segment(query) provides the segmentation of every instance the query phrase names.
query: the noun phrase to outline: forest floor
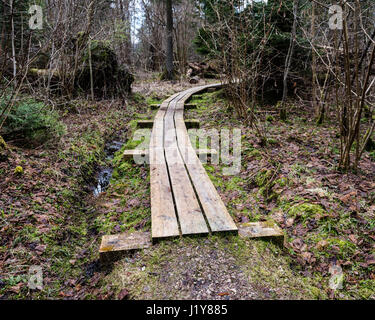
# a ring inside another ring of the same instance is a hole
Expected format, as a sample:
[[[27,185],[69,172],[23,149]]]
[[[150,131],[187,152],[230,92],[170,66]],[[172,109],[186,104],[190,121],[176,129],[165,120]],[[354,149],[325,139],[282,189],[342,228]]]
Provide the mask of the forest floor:
[[[173,93],[185,89],[189,84],[162,84],[151,80],[136,84],[133,97],[126,105],[120,102],[82,103],[77,114],[65,114],[62,119],[69,129],[60,142],[41,146],[37,149],[26,149],[13,146],[9,160],[0,164],[0,299],[35,299],[42,298],[65,299],[330,299],[375,299],[375,154],[365,154],[358,173],[343,174],[337,171],[338,145],[334,123],[329,121],[320,126],[309,120],[310,109],[303,106],[291,106],[288,122],[280,122],[270,106],[268,115],[264,113],[268,143],[263,145],[251,129],[233,117],[233,111],[226,101],[221,91],[206,94],[192,101],[198,104],[198,110],[190,110],[185,117],[201,119],[202,128],[240,128],[242,132],[242,173],[233,177],[222,175],[222,165],[206,165],[206,169],[236,222],[275,220],[284,230],[286,235],[286,247],[266,240],[248,240],[233,236],[212,236],[205,238],[185,238],[161,243],[120,260],[105,268],[100,266],[98,252],[101,236],[105,234],[151,229],[149,169],[120,161],[120,152],[113,162],[114,170],[111,184],[106,192],[97,197],[92,196],[92,187],[95,183],[95,175],[102,166],[108,165],[104,155],[105,143],[114,139],[125,141],[124,149],[135,148],[136,144],[131,139],[135,127],[133,119],[151,119],[156,111],[150,111],[147,105],[160,102]],[[42,290],[30,290],[27,285],[29,268],[32,264],[43,268],[44,286]],[[329,288],[330,268],[335,265],[343,268],[343,289],[335,292]],[[23,166],[23,175],[14,171],[17,166]]]

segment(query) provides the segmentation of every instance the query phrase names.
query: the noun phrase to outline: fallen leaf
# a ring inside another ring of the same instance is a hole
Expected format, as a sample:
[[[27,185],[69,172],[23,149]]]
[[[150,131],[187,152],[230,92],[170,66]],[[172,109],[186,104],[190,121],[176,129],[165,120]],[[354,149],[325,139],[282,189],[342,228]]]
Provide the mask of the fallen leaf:
[[[40,245],[35,248],[35,249],[38,255],[42,255],[45,251],[47,247],[46,245]]]
[[[133,199],[127,202],[127,205],[132,208],[134,207],[138,207],[141,203],[139,199],[135,198],[136,199]]]
[[[375,265],[375,258],[372,254],[371,256],[368,256],[366,262],[368,265]]]
[[[304,247],[304,243],[302,239],[298,238],[294,240],[291,243],[292,248],[298,251],[302,251],[304,250],[300,250]]]
[[[10,291],[17,294],[19,293],[21,289],[24,285],[24,283],[20,283],[14,286],[9,288],[9,292]]]
[[[310,264],[314,263],[316,260],[313,255],[312,253],[308,252],[303,252],[302,255],[303,259]]]
[[[126,289],[122,289],[119,294],[118,296],[118,300],[126,300],[128,298],[129,294],[128,290]]]
[[[292,218],[288,218],[290,219],[287,219],[286,223],[286,227],[288,227],[288,228],[292,226],[293,226],[295,220]]]
[[[317,249],[320,250],[321,250],[328,246],[328,241],[324,240],[322,240],[318,242],[316,246]]]
[[[227,292],[221,292],[223,293],[218,293],[218,296],[222,296],[221,297],[225,296],[229,296],[230,294]]]
[[[356,236],[352,234],[348,236],[350,237],[349,238],[351,241],[352,242],[355,244],[359,243],[358,242],[358,240],[357,236]]]
[[[246,223],[250,222],[249,218],[245,216],[243,216],[242,218],[241,216],[241,221],[242,223]]]

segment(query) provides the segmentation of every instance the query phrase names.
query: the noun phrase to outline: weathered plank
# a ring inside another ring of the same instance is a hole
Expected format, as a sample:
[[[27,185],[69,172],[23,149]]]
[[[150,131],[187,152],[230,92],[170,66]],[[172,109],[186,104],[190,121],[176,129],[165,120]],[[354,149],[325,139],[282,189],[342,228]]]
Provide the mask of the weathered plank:
[[[156,240],[165,238],[176,237],[180,235],[171,188],[164,152],[164,117],[170,101],[171,101],[178,95],[175,95],[164,102],[161,107],[155,118],[153,131],[150,143],[150,173],[151,195],[152,232],[152,236],[153,240]]]
[[[159,110],[161,106],[161,104],[152,104],[151,106],[150,104],[150,109],[153,110]]]
[[[138,128],[143,129],[148,129],[153,128],[154,122],[154,120],[138,120],[137,123]],[[186,120],[185,123],[187,127],[187,128],[191,129],[192,128],[199,128],[200,126],[200,121],[196,119],[189,119],[191,120]]]
[[[144,156],[149,156],[149,150],[143,150],[135,149],[133,150],[125,150],[123,154],[123,159],[127,161],[129,160],[133,160],[135,156],[136,157],[139,156],[146,157]]]
[[[182,235],[207,234],[209,231],[202,213],[196,196],[178,148],[177,141],[175,124],[174,123],[174,113],[176,105],[176,101],[174,99],[170,104],[166,114],[164,123],[165,139],[164,144],[166,160],[169,171],[170,178]]]
[[[268,222],[262,222],[248,223],[240,225],[239,229],[239,233],[242,237],[249,238],[263,238],[267,237],[280,238],[284,239],[284,234],[281,228],[277,226],[277,224],[271,221],[266,221]]]
[[[137,127],[141,129],[148,129],[153,128],[154,122],[154,120],[138,120],[137,123]]]
[[[101,254],[110,252],[121,251],[129,251],[142,249],[147,248],[151,246],[151,233],[136,232],[131,234],[125,234],[109,235],[103,236],[99,252]]]
[[[117,258],[121,258],[121,255],[138,250],[149,248],[152,244],[151,239],[151,234],[147,232],[136,232],[131,234],[127,234],[107,235],[102,237],[101,245],[99,250],[100,256],[100,260],[103,262],[110,262],[117,259]]]
[[[229,214],[225,206],[216,189],[207,174],[194,149],[191,144],[184,121],[183,114],[185,101],[195,92],[188,90],[183,98],[178,102],[175,114],[175,120],[178,144],[178,145],[192,181],[212,232],[238,232],[238,228]],[[204,87],[200,87],[201,91]]]
[[[199,129],[200,127],[200,121],[196,119],[192,119],[188,120],[185,120],[185,124],[188,129]]]

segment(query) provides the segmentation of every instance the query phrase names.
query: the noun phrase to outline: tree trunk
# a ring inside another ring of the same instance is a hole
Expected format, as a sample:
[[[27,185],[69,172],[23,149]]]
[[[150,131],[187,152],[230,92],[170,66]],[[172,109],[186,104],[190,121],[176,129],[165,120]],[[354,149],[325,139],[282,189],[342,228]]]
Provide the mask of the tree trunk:
[[[174,72],[173,59],[174,56],[173,51],[173,17],[172,0],[166,0],[166,6],[167,28],[167,35],[166,66],[166,75],[168,80],[173,80],[174,76]]]
[[[287,82],[290,69],[296,40],[297,18],[298,11],[299,5],[299,0],[294,0],[293,13],[294,16],[291,36],[289,49],[288,52],[285,63],[285,66],[283,82],[283,94],[281,108],[280,113],[280,117],[282,120],[286,120],[287,115],[286,114],[286,103],[288,92],[288,82]]]
[[[15,47],[15,36],[14,17],[14,11],[13,0],[10,1],[11,19],[11,36],[12,52],[13,70],[13,74],[15,86],[17,86],[17,78],[16,80],[17,72],[17,65]]]
[[[131,34],[131,29],[130,8],[129,0],[119,0],[119,4],[120,14],[122,21],[126,24],[126,28],[125,30],[126,34],[126,38],[124,42],[121,46],[123,51],[124,57],[124,61],[129,67],[132,63],[131,52],[132,43]]]

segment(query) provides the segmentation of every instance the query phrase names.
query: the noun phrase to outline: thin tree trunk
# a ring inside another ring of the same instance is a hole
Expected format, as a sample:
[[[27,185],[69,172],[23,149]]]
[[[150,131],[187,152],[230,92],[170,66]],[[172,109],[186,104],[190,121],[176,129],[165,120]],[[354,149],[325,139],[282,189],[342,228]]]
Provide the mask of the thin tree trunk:
[[[166,69],[167,73],[166,75],[168,80],[173,80],[174,76],[174,72],[173,59],[174,56],[173,51],[173,15],[172,0],[166,0],[166,5],[167,27],[167,40],[166,61]]]
[[[16,80],[17,72],[17,65],[15,47],[15,36],[14,17],[14,13],[13,0],[10,0],[11,19],[11,38],[12,52],[13,70],[13,74],[15,86],[17,86],[17,78]]]
[[[318,126],[323,123],[325,114],[325,108],[324,101],[318,100],[317,87],[318,78],[317,75],[317,60],[315,48],[316,25],[316,3],[312,1],[312,22],[311,26],[312,48],[312,100],[314,109],[316,113],[317,121]]]
[[[283,92],[282,103],[280,113],[280,117],[282,120],[286,120],[287,115],[286,114],[286,103],[288,92],[288,86],[287,88],[288,82],[288,77],[290,70],[296,39],[297,17],[299,5],[299,0],[294,0],[293,11],[293,17],[294,15],[293,22],[292,31],[289,48],[285,63],[285,68],[283,82]]]
[[[129,66],[132,64],[131,53],[132,40],[131,39],[131,29],[130,12],[130,7],[129,0],[119,0],[120,13],[121,17],[122,20],[125,25],[126,38],[123,44],[122,44],[124,55],[124,62]]]
[[[91,99],[94,100],[95,96],[94,95],[94,83],[93,76],[92,59],[91,42],[90,36],[89,38],[88,48],[89,54],[89,60],[90,78],[91,95]]]

